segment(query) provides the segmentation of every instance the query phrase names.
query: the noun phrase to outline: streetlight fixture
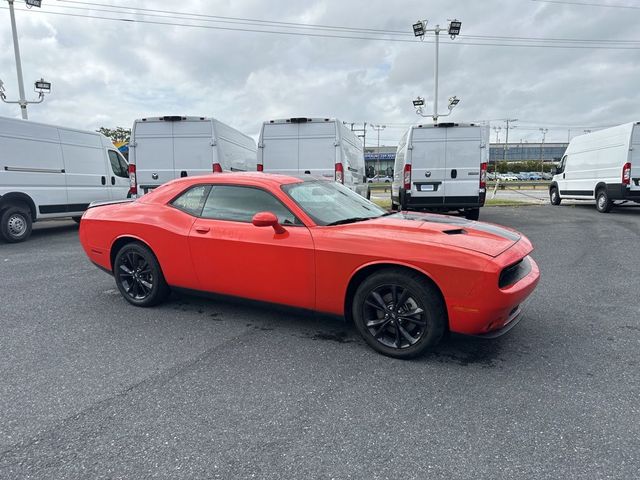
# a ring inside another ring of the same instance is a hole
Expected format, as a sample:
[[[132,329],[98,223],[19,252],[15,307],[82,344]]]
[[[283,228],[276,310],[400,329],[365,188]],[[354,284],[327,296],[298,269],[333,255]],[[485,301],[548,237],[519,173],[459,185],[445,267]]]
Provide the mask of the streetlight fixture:
[[[425,105],[424,98],[420,97],[418,97],[414,100],[413,101],[413,106],[417,108],[417,107],[421,107]]]
[[[412,25],[415,36],[423,40],[426,32],[433,32],[435,36],[434,77],[434,89],[433,112],[432,117],[435,124],[439,116],[446,116],[450,115],[453,108],[460,102],[455,96],[450,98],[448,107],[449,111],[447,114],[438,114],[438,76],[439,54],[439,38],[440,32],[446,30],[453,41],[460,32],[462,22],[456,19],[449,20],[448,29],[444,29],[437,25],[432,29],[426,29],[428,20],[420,20]],[[425,117],[429,115],[423,115],[423,108],[424,104],[415,103],[422,99],[419,97],[414,101],[414,106],[417,114]]]
[[[0,80],[0,98],[4,103],[13,104],[19,104],[21,111],[21,115],[24,120],[28,119],[27,109],[27,105],[31,103],[41,103],[44,99],[45,94],[50,93],[51,87],[51,83],[41,79],[35,82],[35,90],[39,95],[36,101],[26,101],[20,54],[14,8],[14,0],[7,0],[9,7],[14,49],[17,76],[18,80],[19,100],[15,101],[8,101],[5,94],[4,86]],[[41,8],[41,0],[25,0],[25,3],[28,8],[36,7]]]

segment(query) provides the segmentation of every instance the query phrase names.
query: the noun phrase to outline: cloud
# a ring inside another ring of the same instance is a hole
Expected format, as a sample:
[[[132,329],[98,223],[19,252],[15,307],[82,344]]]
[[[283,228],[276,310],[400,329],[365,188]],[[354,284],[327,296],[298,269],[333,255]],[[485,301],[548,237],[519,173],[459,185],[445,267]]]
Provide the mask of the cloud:
[[[382,143],[393,144],[403,134],[403,125],[427,121],[415,115],[410,101],[418,95],[426,97],[430,111],[433,93],[433,44],[408,37],[409,43],[320,38],[110,21],[49,14],[44,12],[123,17],[111,13],[63,8],[73,3],[48,1],[41,11],[18,9],[17,16],[27,94],[35,98],[31,82],[42,76],[53,83],[53,91],[42,104],[28,108],[32,120],[90,129],[102,126],[130,126],[137,117],[170,114],[213,116],[257,137],[262,120],[294,116],[337,117],[344,121],[389,124],[381,136]],[[440,110],[446,110],[446,99],[454,94],[463,99],[450,118],[457,122],[519,118],[514,138],[537,141],[541,125],[551,128],[546,141],[566,140],[569,126],[578,134],[581,127],[616,124],[636,120],[640,96],[635,82],[640,73],[640,50],[565,49],[462,45],[475,39],[460,37],[453,42],[443,34],[440,52]],[[599,39],[632,39],[640,11],[548,4],[530,1],[432,1],[426,9],[421,3],[407,0],[331,1],[180,1],[159,0],[152,5],[138,1],[127,3],[140,7],[233,17],[407,31],[417,19],[429,17],[429,27],[455,17],[463,21],[462,34],[528,37]],[[11,100],[18,95],[8,10],[2,5],[0,17],[0,74]],[[153,21],[252,29],[256,26],[200,21],[139,15],[135,18]],[[0,116],[19,116],[18,107],[0,103]],[[113,0],[111,4],[128,5],[120,0]]]

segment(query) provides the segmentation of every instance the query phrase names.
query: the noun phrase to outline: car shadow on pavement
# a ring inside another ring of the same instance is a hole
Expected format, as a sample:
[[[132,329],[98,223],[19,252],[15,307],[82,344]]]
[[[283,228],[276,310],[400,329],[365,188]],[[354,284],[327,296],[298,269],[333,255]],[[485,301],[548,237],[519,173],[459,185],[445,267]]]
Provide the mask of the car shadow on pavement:
[[[174,292],[165,306],[185,312],[194,312],[207,317],[208,321],[216,322],[229,321],[236,321],[236,318],[226,319],[227,312],[233,311],[233,316],[250,319],[244,326],[257,330],[266,331],[286,329],[295,337],[317,341],[344,344],[356,344],[365,349],[370,348],[360,336],[353,324],[341,317],[316,313],[284,306],[262,303],[239,298],[229,297],[212,294],[194,294],[190,292]],[[456,334],[446,334],[439,345],[425,355],[409,361],[416,362],[435,362],[465,366],[475,365],[485,368],[493,368],[505,361],[501,356],[503,339],[485,339]],[[354,348],[354,345],[345,345],[345,348]]]

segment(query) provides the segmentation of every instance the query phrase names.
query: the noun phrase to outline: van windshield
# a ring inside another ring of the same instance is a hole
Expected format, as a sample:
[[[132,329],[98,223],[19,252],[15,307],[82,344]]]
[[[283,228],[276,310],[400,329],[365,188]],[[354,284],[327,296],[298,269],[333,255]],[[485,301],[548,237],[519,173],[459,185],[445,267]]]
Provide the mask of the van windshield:
[[[343,185],[335,182],[325,181],[307,181],[299,183],[289,184],[282,187],[286,194],[303,210],[309,215],[317,225],[326,226],[357,222],[379,217],[386,214],[385,210],[372,203]]]

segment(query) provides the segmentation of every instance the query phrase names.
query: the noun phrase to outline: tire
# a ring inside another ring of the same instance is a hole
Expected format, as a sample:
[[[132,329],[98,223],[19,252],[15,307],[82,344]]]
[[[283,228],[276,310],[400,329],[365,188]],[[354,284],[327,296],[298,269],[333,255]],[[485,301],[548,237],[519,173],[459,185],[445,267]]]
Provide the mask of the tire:
[[[434,286],[419,274],[391,268],[378,271],[364,280],[358,288],[354,296],[352,312],[355,325],[363,339],[375,350],[381,354],[400,359],[406,359],[420,356],[439,343],[446,329],[447,319],[444,306],[439,293]],[[402,302],[401,306],[394,304]]]
[[[555,188],[550,189],[550,203],[555,206],[557,206],[561,204],[561,199],[557,188],[553,187]]]
[[[596,194],[596,207],[599,212],[604,213],[608,213],[612,209],[613,203],[610,199],[606,190],[607,189],[599,189]]]
[[[113,267],[113,271],[117,287],[124,298],[133,305],[141,307],[150,307],[163,301],[169,295],[169,288],[165,280],[160,266],[153,252],[146,246],[138,242],[132,242],[123,246],[116,255]]]
[[[369,200],[371,199],[371,192],[369,188],[367,188],[366,199]]]
[[[399,205],[396,203],[392,201],[391,204],[391,210],[395,211],[399,211]]]
[[[471,220],[477,221],[479,219],[480,209],[478,208],[473,208],[475,209],[471,209],[465,210],[464,215],[466,219]]]
[[[74,216],[76,217],[72,217],[72,219],[75,223],[80,224],[81,220],[82,217],[78,216]]]
[[[0,218],[0,234],[5,241],[11,243],[16,243],[24,241],[31,235],[32,229],[32,220],[30,212],[26,209],[22,207],[12,206],[2,211]]]

